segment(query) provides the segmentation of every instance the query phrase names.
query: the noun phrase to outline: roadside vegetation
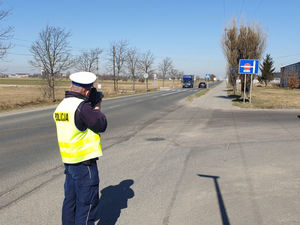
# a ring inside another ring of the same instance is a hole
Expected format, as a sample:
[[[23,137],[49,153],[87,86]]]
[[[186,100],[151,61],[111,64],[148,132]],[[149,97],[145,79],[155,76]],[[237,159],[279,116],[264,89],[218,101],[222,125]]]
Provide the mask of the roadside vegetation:
[[[228,95],[232,100],[234,105],[243,108],[273,109],[296,109],[300,108],[300,96],[299,81],[294,71],[289,71],[289,74],[285,74],[291,78],[288,81],[288,88],[279,87],[279,84],[275,84],[271,82],[274,78],[274,62],[270,54],[267,54],[260,66],[261,75],[257,77],[259,82],[258,84],[254,85],[252,90],[251,97],[251,104],[249,101],[250,96],[248,95],[245,102],[243,102],[243,86],[238,87],[234,90],[229,83]]]
[[[19,109],[27,107],[46,106],[51,105],[58,104],[58,102],[64,98],[64,94],[67,89],[68,91],[71,84],[71,81],[68,79],[57,79],[55,84],[56,102],[52,102],[52,98],[49,98],[48,94],[52,92],[47,91],[48,86],[47,81],[43,79],[31,78],[25,79],[21,78],[17,79],[5,78],[0,78],[0,111],[5,111],[15,109]],[[163,84],[163,80],[156,80],[155,87],[153,80],[148,82],[148,89],[147,91],[145,82],[139,82],[135,83],[135,90],[132,90],[133,83],[131,80],[118,82],[118,92],[114,91],[114,80],[97,80],[95,83],[96,88],[101,83],[101,90],[106,98],[143,93],[151,91],[157,91]],[[164,85],[165,87],[176,88],[181,88],[181,81],[177,80],[165,80]]]
[[[283,88],[272,86],[271,85],[267,86],[258,85],[253,87],[252,100],[251,104],[247,101],[243,104],[243,98],[241,98],[241,90],[237,91],[234,95],[232,88],[228,88],[228,96],[232,99],[233,105],[243,108],[247,108],[270,109],[300,109],[300,89]]]
[[[246,90],[245,92],[248,98],[250,91],[250,84],[251,76],[242,76],[238,74],[239,68],[239,63],[241,59],[261,59],[266,45],[266,34],[262,29],[259,23],[247,25],[242,23],[238,25],[234,18],[231,23],[226,27],[224,29],[224,33],[222,38],[221,43],[223,50],[224,55],[227,61],[227,75],[228,81],[232,88],[235,93],[238,89],[237,80],[241,79],[240,85],[242,89],[244,83],[244,79],[246,79]]]
[[[232,100],[234,105],[243,108],[277,109],[283,109],[300,108],[300,98],[299,81],[296,76],[296,74],[282,74],[289,77],[288,88],[281,88],[271,83],[274,77],[274,62],[270,54],[267,54],[260,64],[259,68],[261,73],[259,77],[257,77],[260,83],[257,85],[252,85],[252,92],[251,87],[253,76],[247,75],[247,76],[239,74],[239,61],[242,59],[256,59],[261,60],[265,49],[267,38],[259,23],[250,25],[241,24],[237,24],[235,18],[228,26],[224,28],[224,34],[221,43],[223,48],[223,52],[227,61],[228,94],[228,95]],[[244,84],[246,87],[244,96]],[[246,78],[246,85],[244,81]]]
[[[275,72],[274,62],[270,55],[271,54],[267,54],[260,66],[261,76],[258,76],[258,81],[259,79],[260,83],[264,83],[266,87],[268,84],[268,83],[274,79],[274,70]]]
[[[162,79],[162,87],[169,87],[168,82],[170,77],[173,81],[178,79],[185,73],[176,69],[171,58],[167,57],[158,64],[158,68],[154,68],[154,57],[150,50],[146,52],[141,52],[133,46],[130,46],[129,42],[124,40],[117,41],[113,41],[108,49],[105,50],[97,47],[82,52],[82,54],[76,57],[71,55],[71,48],[70,41],[71,33],[62,28],[47,25],[39,34],[39,37],[32,44],[30,50],[33,58],[30,62],[32,66],[41,71],[41,76],[45,81],[44,96],[55,102],[60,99],[60,93],[57,93],[57,89],[58,81],[62,79],[63,75],[70,75],[70,70],[93,72],[99,76],[99,61],[106,69],[105,76],[110,76],[113,83],[113,93],[110,89],[104,91],[104,95],[117,95],[121,92],[132,92],[136,93],[141,91],[139,83],[142,79],[146,90],[151,91],[151,79]],[[132,81],[130,88],[126,86],[126,91],[124,91],[124,85],[122,82],[125,77],[128,80]],[[174,82],[171,83],[174,87]]]
[[[71,72],[84,71],[93,72],[99,77],[106,76],[105,81],[99,80],[96,86],[100,83],[102,86],[101,91],[104,93],[105,97],[109,97],[139,93],[157,90],[161,87],[181,87],[179,79],[185,73],[176,69],[171,58],[166,57],[160,62],[155,62],[155,58],[150,50],[142,51],[130,45],[129,41],[125,40],[116,41],[112,40],[110,46],[106,48],[101,48],[98,46],[83,50],[79,55],[72,55],[72,51],[73,47],[70,41],[72,34],[67,28],[63,28],[56,26],[46,25],[37,35],[37,37],[28,49],[32,56],[30,62],[31,66],[39,72],[33,76],[43,78],[41,79],[0,79],[0,110],[4,110],[28,106],[44,104],[54,104],[62,99],[64,95],[64,91],[69,89],[70,81],[63,78],[69,76]],[[0,36],[0,61],[6,56],[9,49],[13,47],[13,28],[9,26],[5,26],[1,23]],[[11,10],[0,10],[0,22],[4,22],[7,16],[11,14]],[[8,74],[1,74],[2,78],[8,77]],[[156,79],[156,85],[152,82]],[[102,70],[102,75],[98,72]],[[98,68],[101,64],[102,68]],[[108,76],[110,80],[106,80]]]
[[[67,28],[63,28],[56,26],[46,25],[39,33],[28,49],[31,54],[30,64],[37,72],[32,76],[37,78],[19,79],[10,79],[8,74],[0,74],[0,111],[27,107],[56,104],[64,98],[65,91],[68,90],[71,83],[67,78],[72,72],[83,71],[94,72],[99,78],[95,83],[95,87],[100,89],[103,93],[105,98],[146,92],[159,90],[161,87],[180,88],[182,87],[180,79],[184,73],[175,67],[171,58],[166,56],[159,62],[155,62],[155,57],[150,50],[143,51],[138,49],[130,44],[128,40],[112,40],[110,46],[104,48],[97,46],[84,50],[78,55],[72,55],[72,48],[70,40],[72,35]],[[0,61],[7,55],[7,51],[13,46],[13,28],[9,26],[6,27],[1,24],[0,35]],[[0,10],[0,22],[4,22],[4,20],[11,12],[11,10]],[[101,89],[97,86],[101,83]]]
[[[191,102],[197,98],[198,98],[206,94],[207,92],[217,86],[215,84],[214,86],[207,88],[204,90],[202,90],[192,95],[187,97],[186,100],[190,102]]]

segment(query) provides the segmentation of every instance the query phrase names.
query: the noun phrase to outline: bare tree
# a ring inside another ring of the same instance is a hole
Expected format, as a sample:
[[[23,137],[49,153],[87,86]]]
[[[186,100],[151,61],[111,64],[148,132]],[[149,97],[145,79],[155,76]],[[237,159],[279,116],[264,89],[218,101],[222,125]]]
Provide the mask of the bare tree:
[[[96,49],[90,49],[92,50],[82,52],[82,53],[76,60],[76,69],[80,71],[94,72],[94,73],[98,74],[99,70],[98,66],[99,62],[99,55],[104,51],[98,48],[94,48]]]
[[[164,86],[164,81],[166,76],[171,70],[173,68],[172,61],[169,57],[166,57],[159,65],[159,70],[161,71],[163,79],[163,88]]]
[[[50,92],[49,97],[52,98],[52,101],[56,101],[55,96],[55,78],[59,76],[62,72],[70,68],[73,62],[72,62],[70,54],[70,49],[68,39],[71,34],[63,29],[58,27],[49,26],[47,25],[45,29],[39,33],[39,39],[34,42],[31,47],[30,51],[33,55],[33,60],[29,62],[35,67],[39,68],[43,70],[43,78],[47,80],[48,87]]]
[[[232,86],[235,93],[236,93],[237,89],[236,84],[238,67],[239,63],[238,42],[237,44],[238,34],[238,28],[235,20],[233,20],[232,24],[227,28],[225,28],[224,36],[222,40],[222,45],[224,54],[227,59],[227,74],[228,80],[231,85]]]
[[[149,74],[153,72],[152,65],[153,67],[154,61],[154,57],[150,50],[145,53],[141,55],[141,58],[139,62],[139,66],[140,70],[144,73],[148,73]]]
[[[120,41],[112,44],[110,49],[109,52],[110,59],[109,59],[112,66],[112,70],[114,79],[114,90],[117,91],[118,89],[118,83],[119,77],[123,68],[124,64],[126,60],[127,54],[127,50],[128,42],[126,41]]]
[[[180,78],[181,74],[181,72],[174,68],[173,67],[170,71],[170,74],[172,79],[176,79]]]
[[[2,59],[7,54],[7,50],[12,47],[12,45],[9,40],[12,38],[13,28],[10,26],[4,28],[3,29],[1,25],[0,32],[0,59]],[[11,10],[0,10],[0,23],[2,23],[9,14],[10,14]]]
[[[180,75],[180,72],[176,69],[172,68],[170,71],[171,78],[173,82],[173,87],[174,89],[174,85],[175,79],[178,79]]]
[[[232,24],[225,28],[223,37],[222,41],[222,45],[224,54],[227,59],[227,67],[228,65],[227,74],[230,83],[233,87],[234,91],[236,92],[236,80],[238,76],[238,68],[240,59],[260,59],[264,51],[266,43],[266,36],[259,25],[260,24],[247,26],[242,24],[238,27],[234,18]],[[250,75],[247,79],[247,85],[246,90],[247,94],[250,90]],[[241,76],[242,84],[243,86],[244,76]]]
[[[131,76],[133,82],[132,87],[133,90],[135,90],[135,86],[136,74],[138,67],[139,59],[139,55],[136,49],[134,48],[132,48],[127,51],[127,57],[126,64]]]

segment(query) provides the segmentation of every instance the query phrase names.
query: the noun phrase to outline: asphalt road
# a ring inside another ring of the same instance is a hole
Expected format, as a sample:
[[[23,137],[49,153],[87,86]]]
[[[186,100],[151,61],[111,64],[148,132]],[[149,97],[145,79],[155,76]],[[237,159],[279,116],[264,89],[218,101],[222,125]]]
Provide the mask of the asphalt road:
[[[96,225],[261,225],[300,225],[300,164],[300,122],[297,110],[240,110],[233,107],[226,96],[225,85],[221,84],[204,95],[190,103],[181,99],[195,91],[190,89],[160,93],[149,94],[147,103],[146,96],[135,96],[125,104],[127,98],[107,101],[103,106],[109,118],[111,130],[102,136],[105,148],[104,155],[98,162],[100,174],[100,203],[97,215],[101,220]],[[60,164],[57,146],[53,145],[52,151],[40,165],[35,160],[29,161],[34,165],[17,169],[6,169],[6,175],[1,175],[1,188],[12,185],[15,178],[27,177],[21,184],[0,197],[0,224],[52,225],[60,224],[64,177]],[[41,137],[46,136],[51,139],[50,129],[43,134],[42,130],[37,133],[28,133],[28,137],[35,135]],[[23,162],[32,158],[26,152],[23,156]],[[1,147],[1,158],[8,155]],[[41,160],[43,149],[39,148],[34,153],[40,153]],[[9,123],[8,118],[1,120],[1,124]],[[23,140],[26,147],[34,144]],[[10,168],[5,163],[2,168]],[[49,170],[41,170],[45,167]],[[41,139],[46,142],[47,138]]]
[[[0,115],[0,156],[1,160],[0,167],[0,209],[7,206],[17,200],[21,198],[52,179],[61,174],[62,165],[57,144],[55,125],[52,116],[54,108],[32,111],[24,113],[8,114]],[[126,140],[138,131],[158,119],[162,116],[178,108],[177,102],[182,99],[201,90],[194,87],[194,89],[177,89],[118,98],[106,99],[102,104],[102,111],[107,115],[108,123],[107,131],[102,135],[104,152],[109,147]]]

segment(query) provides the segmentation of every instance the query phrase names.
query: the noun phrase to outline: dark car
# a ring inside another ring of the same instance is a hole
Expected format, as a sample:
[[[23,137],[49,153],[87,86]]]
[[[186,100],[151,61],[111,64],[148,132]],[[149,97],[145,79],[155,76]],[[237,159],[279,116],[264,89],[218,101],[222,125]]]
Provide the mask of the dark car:
[[[200,82],[198,88],[207,88],[207,86],[205,82]]]

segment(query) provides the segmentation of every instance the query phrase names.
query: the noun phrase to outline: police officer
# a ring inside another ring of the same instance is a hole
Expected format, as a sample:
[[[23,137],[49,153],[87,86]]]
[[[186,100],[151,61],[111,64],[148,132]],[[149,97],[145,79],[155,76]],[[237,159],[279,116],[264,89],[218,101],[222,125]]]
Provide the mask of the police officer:
[[[60,150],[62,160],[64,164],[66,177],[64,186],[65,196],[62,209],[62,225],[90,225],[94,224],[95,210],[99,200],[99,181],[98,170],[96,161],[102,154],[101,141],[99,133],[105,131],[107,126],[107,121],[105,115],[100,111],[101,99],[94,108],[88,100],[90,90],[96,78],[95,74],[88,72],[79,72],[70,75],[72,82],[71,89],[65,93],[65,97],[56,109],[53,116],[56,123],[58,143]]]

